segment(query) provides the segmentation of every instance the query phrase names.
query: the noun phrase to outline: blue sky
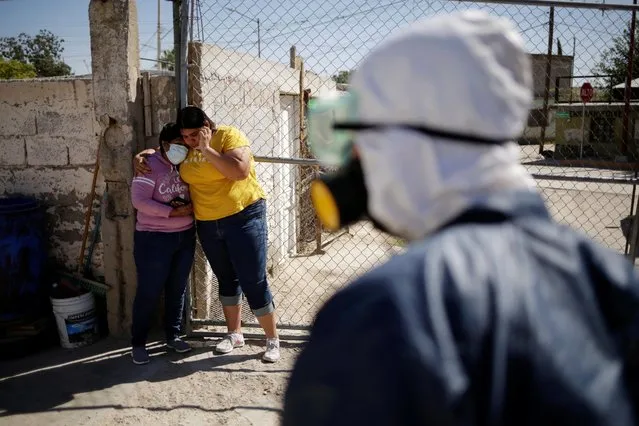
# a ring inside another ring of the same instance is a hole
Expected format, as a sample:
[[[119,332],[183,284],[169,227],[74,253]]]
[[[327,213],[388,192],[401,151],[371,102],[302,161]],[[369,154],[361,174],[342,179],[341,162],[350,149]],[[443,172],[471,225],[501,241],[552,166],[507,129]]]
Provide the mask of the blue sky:
[[[8,0],[0,2],[0,37],[9,36],[15,36],[23,32],[34,36],[40,29],[47,29],[64,39],[64,59],[72,68],[74,73],[79,74],[89,73],[91,64],[88,17],[88,0]],[[157,0],[137,0],[140,38],[141,57],[156,59]],[[173,48],[172,17],[172,2],[161,0],[161,9],[162,48]],[[141,63],[144,68],[150,69],[154,68],[154,62],[142,61]]]
[[[332,74],[341,69],[352,69],[372,47],[396,28],[420,18],[443,12],[478,7],[511,19],[520,30],[531,53],[545,53],[547,48],[548,8],[440,1],[400,0],[252,0],[199,0],[203,26],[201,30],[205,42],[257,54],[257,19],[260,19],[262,57],[288,64],[289,48],[294,44],[305,59],[307,67],[320,74]],[[22,32],[34,34],[41,28],[47,29],[65,39],[64,58],[76,74],[85,74],[90,68],[90,56],[88,18],[88,0],[10,0],[0,2],[0,36],[12,36]],[[557,37],[561,42],[564,54],[571,54],[575,42],[575,70],[577,74],[589,74],[592,67],[599,59],[601,52],[630,20],[630,12],[575,9],[557,9],[555,16],[555,53]],[[157,0],[138,0],[138,5],[141,57],[154,59],[157,55],[155,47]],[[161,0],[162,48],[171,48],[173,43],[171,1]],[[607,0],[607,3],[631,4],[632,0]],[[154,62],[142,61],[143,68],[153,68]]]

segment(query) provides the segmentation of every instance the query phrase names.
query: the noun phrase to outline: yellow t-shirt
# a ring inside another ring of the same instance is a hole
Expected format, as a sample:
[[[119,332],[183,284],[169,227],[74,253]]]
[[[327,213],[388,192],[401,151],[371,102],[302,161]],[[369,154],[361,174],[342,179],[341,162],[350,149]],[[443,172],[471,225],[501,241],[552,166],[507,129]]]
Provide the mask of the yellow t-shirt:
[[[189,186],[196,220],[215,220],[230,216],[241,211],[261,198],[266,198],[263,190],[256,177],[253,157],[251,163],[248,177],[244,180],[234,181],[227,178],[220,172],[197,150],[191,149],[186,159],[180,166],[180,174],[182,178]],[[239,129],[229,126],[218,126],[208,146],[221,153],[240,147],[249,146],[249,142],[246,136]]]

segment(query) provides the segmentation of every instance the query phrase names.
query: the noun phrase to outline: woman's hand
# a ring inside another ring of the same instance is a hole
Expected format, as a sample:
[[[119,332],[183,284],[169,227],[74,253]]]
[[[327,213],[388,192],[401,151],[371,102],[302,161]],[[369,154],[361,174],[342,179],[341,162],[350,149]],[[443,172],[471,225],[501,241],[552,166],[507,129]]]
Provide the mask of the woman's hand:
[[[246,179],[250,175],[251,157],[249,146],[243,146],[220,152],[210,146],[210,142],[213,134],[213,131],[207,127],[201,127],[197,135],[198,141],[198,145],[195,149],[201,152],[204,158],[210,163],[223,175],[228,179],[235,181]]]
[[[185,205],[173,208],[173,209],[169,215],[169,217],[181,217],[188,216],[192,215],[193,211],[192,204],[188,204],[186,205]]]
[[[197,149],[202,152],[206,151],[209,148],[212,135],[212,132],[210,128],[206,127],[202,127],[199,132],[198,135],[198,147]]]
[[[135,176],[145,175],[151,172],[151,168],[149,167],[146,158],[156,152],[154,149],[147,149],[135,155],[133,162],[134,172]]]

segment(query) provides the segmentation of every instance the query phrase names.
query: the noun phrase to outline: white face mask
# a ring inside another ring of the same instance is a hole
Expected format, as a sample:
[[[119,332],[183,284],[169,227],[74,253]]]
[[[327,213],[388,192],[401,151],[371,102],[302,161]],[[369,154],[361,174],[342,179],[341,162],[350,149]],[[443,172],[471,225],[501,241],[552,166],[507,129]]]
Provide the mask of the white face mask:
[[[174,165],[178,165],[185,160],[188,154],[188,149],[186,146],[175,144],[171,144],[169,148],[166,152],[166,156],[169,161]]]

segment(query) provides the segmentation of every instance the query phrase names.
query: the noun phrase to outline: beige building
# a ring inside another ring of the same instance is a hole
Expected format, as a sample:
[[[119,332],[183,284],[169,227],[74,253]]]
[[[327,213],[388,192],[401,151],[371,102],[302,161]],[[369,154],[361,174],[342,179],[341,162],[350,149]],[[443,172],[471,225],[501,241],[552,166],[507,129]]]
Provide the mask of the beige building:
[[[537,142],[541,135],[542,126],[546,125],[546,139],[553,139],[555,134],[555,116],[552,110],[554,102],[554,94],[557,83],[557,77],[564,77],[573,75],[574,57],[565,55],[553,55],[551,61],[551,66],[549,92],[549,97],[548,101],[549,109],[548,113],[544,116],[543,109],[543,103],[546,79],[547,54],[531,54],[533,73],[533,81],[534,101],[529,116],[527,125],[523,137],[524,140]],[[572,82],[570,78],[562,78],[558,80],[559,85],[559,89],[570,89]]]

